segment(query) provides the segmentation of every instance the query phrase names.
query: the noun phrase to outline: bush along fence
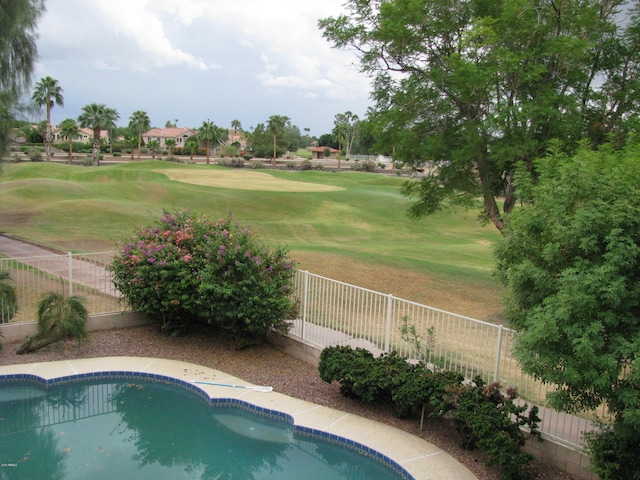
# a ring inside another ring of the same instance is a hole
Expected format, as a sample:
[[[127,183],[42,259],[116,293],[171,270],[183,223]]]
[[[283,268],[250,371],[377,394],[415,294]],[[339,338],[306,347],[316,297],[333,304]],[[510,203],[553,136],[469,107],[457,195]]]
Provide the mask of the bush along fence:
[[[299,318],[292,320],[289,335],[320,348],[348,345],[354,348],[361,347],[376,355],[393,353],[412,363],[422,362],[434,371],[449,371],[459,373],[468,383],[478,379],[485,385],[498,383],[505,388],[515,388],[521,401],[539,407],[540,427],[542,434],[572,448],[582,449],[584,432],[592,431],[594,419],[603,418],[604,412],[586,412],[580,416],[563,414],[546,407],[545,396],[548,389],[553,388],[522,374],[510,350],[517,333],[507,328],[444,311],[296,269],[294,277],[294,293],[299,304]],[[116,252],[73,254],[10,259],[0,259],[0,273],[7,272],[7,278],[0,277],[0,323],[34,321],[36,305],[44,292],[59,290],[62,279],[68,295],[80,295],[87,298],[88,315],[119,313],[131,310],[114,286],[108,268]],[[16,298],[3,296],[3,285],[12,287]]]

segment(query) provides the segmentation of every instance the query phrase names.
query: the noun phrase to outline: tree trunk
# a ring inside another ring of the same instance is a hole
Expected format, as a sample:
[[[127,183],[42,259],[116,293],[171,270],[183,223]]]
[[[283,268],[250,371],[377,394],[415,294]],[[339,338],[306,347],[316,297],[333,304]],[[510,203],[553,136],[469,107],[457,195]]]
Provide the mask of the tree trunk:
[[[100,135],[101,131],[98,127],[97,129],[94,129],[94,138],[92,151],[93,161],[95,166],[99,166],[99,162],[100,142]]]

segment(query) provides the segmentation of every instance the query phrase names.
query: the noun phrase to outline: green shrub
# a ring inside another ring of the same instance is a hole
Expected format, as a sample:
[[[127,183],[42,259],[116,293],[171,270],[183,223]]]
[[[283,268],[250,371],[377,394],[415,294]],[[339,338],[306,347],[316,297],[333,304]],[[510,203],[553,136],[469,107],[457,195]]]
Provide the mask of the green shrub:
[[[296,169],[296,165],[295,162],[287,162],[286,164],[286,168],[291,170],[295,170]]]
[[[507,390],[507,397],[501,393],[499,384],[495,383],[486,387],[478,376],[470,386],[463,384],[464,376],[457,372],[445,371],[431,372],[423,362],[411,364],[394,353],[375,358],[371,352],[361,348],[352,349],[348,346],[326,347],[321,353],[319,365],[320,378],[327,382],[339,382],[341,395],[362,399],[367,402],[381,401],[392,402],[397,415],[401,417],[412,417],[423,407],[430,408],[430,416],[446,416],[455,418],[464,448],[480,448],[487,455],[488,463],[499,467],[504,480],[513,480],[523,478],[524,468],[532,457],[521,450],[526,440],[522,427],[527,427],[532,435],[539,438],[537,408],[533,406],[527,414],[528,405],[517,406],[513,401],[517,397],[515,390]]]
[[[426,368],[421,362],[397,380],[397,384],[392,393],[392,399],[397,416],[401,418],[409,418],[416,415],[424,406],[428,406],[431,411],[430,416],[434,417],[443,416],[455,409],[448,398],[448,392],[451,388],[462,384],[464,378],[462,374],[456,372],[444,371],[435,373]]]
[[[286,321],[296,304],[291,296],[294,264],[288,257],[284,247],[270,249],[253,234],[233,221],[231,216],[214,221],[185,212],[165,213],[154,226],[141,229],[124,245],[111,264],[115,285],[135,310],[146,314],[165,331],[172,333],[181,332],[195,322],[210,324],[235,336],[237,348],[241,348],[249,344],[264,341],[273,329],[284,331],[287,327]]]
[[[253,155],[246,153],[242,155],[242,158],[246,161],[248,161],[254,158]]]
[[[121,152],[114,152],[113,155],[113,157],[121,157]]]
[[[313,168],[313,164],[311,161],[311,160],[306,159],[301,162],[300,161],[300,166],[301,170],[310,170]]]
[[[640,457],[637,452],[640,451],[640,433],[637,429],[626,426],[618,420],[613,426],[600,425],[599,428],[585,435],[587,443],[587,453],[590,458],[592,469],[601,480],[635,480],[640,478]]]
[[[489,465],[497,465],[504,480],[517,480],[523,478],[524,467],[533,457],[520,449],[527,439],[521,427],[528,427],[530,434],[540,439],[538,410],[535,406],[526,414],[529,405],[518,406],[513,401],[517,396],[515,390],[507,390],[508,396],[503,395],[499,383],[493,383],[485,387],[484,383],[480,377],[476,377],[471,385],[466,385],[450,391],[456,410],[456,418],[462,438],[463,447],[469,449],[480,448],[487,456]]]

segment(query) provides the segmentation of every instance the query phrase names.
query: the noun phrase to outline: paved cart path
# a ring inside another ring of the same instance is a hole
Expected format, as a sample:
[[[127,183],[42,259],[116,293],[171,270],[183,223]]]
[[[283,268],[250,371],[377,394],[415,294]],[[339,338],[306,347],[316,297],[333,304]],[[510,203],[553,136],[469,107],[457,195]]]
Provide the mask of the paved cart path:
[[[111,283],[109,274],[104,266],[96,263],[81,259],[76,256],[72,258],[65,252],[41,246],[6,235],[0,233],[0,254],[12,259],[21,259],[22,263],[35,267],[42,271],[67,279],[71,276],[74,283],[83,285],[109,295],[114,295],[114,289]],[[42,261],[44,257],[48,258],[46,262]],[[57,254],[60,258],[54,258]]]

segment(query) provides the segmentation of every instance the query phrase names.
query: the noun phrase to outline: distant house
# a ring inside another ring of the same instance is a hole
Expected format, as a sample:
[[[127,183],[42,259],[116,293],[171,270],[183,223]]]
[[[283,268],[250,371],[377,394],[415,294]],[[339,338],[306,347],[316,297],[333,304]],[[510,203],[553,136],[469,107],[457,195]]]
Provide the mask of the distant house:
[[[89,128],[79,128],[80,134],[72,139],[71,141],[88,143],[93,141],[93,130]],[[53,141],[56,143],[62,142],[66,142],[67,140],[61,133],[59,126],[52,125],[52,129]],[[104,130],[101,130],[100,135],[101,139],[108,139],[108,131]]]
[[[312,152],[312,159],[337,159],[337,156],[340,151],[334,148],[326,147],[318,146],[320,147],[311,147],[307,149]],[[325,157],[325,148],[329,148],[330,154],[328,157]]]
[[[175,147],[184,147],[187,139],[192,136],[197,134],[197,131],[186,127],[180,128],[154,128],[142,134],[143,141],[146,145],[151,141],[157,141],[161,148],[165,148],[167,139],[173,139],[176,143]]]

